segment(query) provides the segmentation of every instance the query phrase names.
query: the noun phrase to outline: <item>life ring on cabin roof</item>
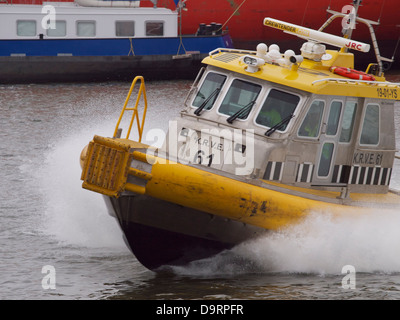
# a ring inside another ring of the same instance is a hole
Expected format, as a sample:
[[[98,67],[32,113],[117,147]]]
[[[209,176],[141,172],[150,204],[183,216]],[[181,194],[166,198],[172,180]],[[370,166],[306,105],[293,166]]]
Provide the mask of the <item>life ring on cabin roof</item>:
[[[358,80],[375,81],[375,77],[371,75],[364,72],[344,67],[340,67],[332,66],[330,69],[330,71],[336,74],[349,78]]]

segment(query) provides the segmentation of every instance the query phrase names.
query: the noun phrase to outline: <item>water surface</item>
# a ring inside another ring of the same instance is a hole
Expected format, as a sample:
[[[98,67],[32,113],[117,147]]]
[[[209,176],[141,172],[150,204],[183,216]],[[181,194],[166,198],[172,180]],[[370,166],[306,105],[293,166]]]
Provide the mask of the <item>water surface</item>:
[[[0,161],[1,173],[0,196],[0,299],[141,299],[251,299],[400,299],[400,216],[398,211],[361,217],[358,221],[348,219],[332,220],[327,216],[312,216],[305,223],[242,245],[214,257],[192,263],[184,267],[169,267],[156,274],[141,266],[125,246],[117,222],[108,215],[101,196],[81,188],[79,158],[81,150],[95,134],[111,136],[129,87],[130,83],[101,83],[97,84],[12,85],[0,85]],[[146,84],[149,104],[145,134],[151,128],[167,129],[168,121],[178,115],[191,83],[187,81],[151,82]],[[356,268],[356,289],[344,289],[342,267],[351,264]],[[56,289],[44,289],[42,267],[52,265],[56,272]],[[392,179],[392,186],[399,188],[398,164]],[[399,124],[399,111],[395,120]]]

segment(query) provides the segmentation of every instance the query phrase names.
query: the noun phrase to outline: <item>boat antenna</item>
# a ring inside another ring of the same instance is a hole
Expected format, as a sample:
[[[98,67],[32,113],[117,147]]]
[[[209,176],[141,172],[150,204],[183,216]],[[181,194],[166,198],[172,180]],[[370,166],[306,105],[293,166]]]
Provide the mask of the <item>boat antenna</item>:
[[[395,57],[400,41],[400,34],[399,36],[394,50],[390,64],[390,67],[393,61],[394,61]],[[400,25],[395,26],[398,27],[400,27]]]
[[[342,29],[343,38],[349,41],[353,42],[350,38],[356,22],[360,22],[364,24],[368,27],[371,37],[372,45],[375,52],[377,63],[377,70],[373,72],[375,75],[382,76],[383,72],[384,71],[388,70],[388,67],[384,66],[384,63],[389,65],[389,67],[394,60],[389,58],[381,57],[377,41],[374,30],[373,25],[379,25],[379,22],[375,22],[370,20],[358,17],[357,14],[359,7],[361,4],[362,0],[353,0],[354,6],[349,6],[350,14],[346,14],[342,12],[338,12],[328,9],[327,12],[333,15],[317,30],[322,31],[334,20],[338,18],[347,18],[347,26]],[[347,51],[348,47],[343,47]]]

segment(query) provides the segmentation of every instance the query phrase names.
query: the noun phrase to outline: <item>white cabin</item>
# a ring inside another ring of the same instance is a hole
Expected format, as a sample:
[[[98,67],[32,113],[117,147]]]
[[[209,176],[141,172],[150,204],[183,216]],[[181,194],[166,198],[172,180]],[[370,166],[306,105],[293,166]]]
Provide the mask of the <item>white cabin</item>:
[[[0,39],[4,40],[21,39],[49,39],[53,38],[60,39],[95,38],[132,38],[155,37],[178,37],[178,12],[163,8],[117,7],[86,7],[73,3],[45,2],[43,6],[33,5],[12,5],[4,4],[0,5]]]

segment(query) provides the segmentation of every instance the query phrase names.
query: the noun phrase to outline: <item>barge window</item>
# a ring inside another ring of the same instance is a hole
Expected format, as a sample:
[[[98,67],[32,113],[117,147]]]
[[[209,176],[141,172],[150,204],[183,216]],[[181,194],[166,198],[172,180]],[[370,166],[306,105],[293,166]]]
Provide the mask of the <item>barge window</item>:
[[[232,83],[220,107],[219,108],[219,112],[230,116],[236,113],[245,107],[248,106],[256,100],[261,90],[261,86],[256,84],[241,80],[235,79]],[[251,110],[249,107],[248,111],[238,116],[239,119],[246,119],[249,114]]]
[[[47,30],[47,36],[52,37],[62,37],[66,36],[66,21],[62,21],[58,20],[59,21],[55,21],[55,29],[49,28]]]
[[[116,21],[115,25],[116,29],[116,36],[118,36],[133,37],[135,34],[135,22],[133,21]]]
[[[96,28],[95,21],[77,21],[77,36],[82,37],[94,37],[96,34]]]
[[[202,108],[208,110],[212,108],[226,79],[225,75],[218,74],[211,72],[207,74],[207,75],[204,81],[193,102],[193,106],[197,108],[201,106],[212,94],[214,96],[206,102],[208,103]]]
[[[366,109],[362,131],[360,140],[360,144],[373,145],[377,145],[379,142],[379,124],[380,120],[379,113],[379,105],[373,104],[369,104]]]
[[[147,36],[163,36],[164,34],[164,22],[162,21],[149,21],[145,23],[146,35]]]
[[[321,100],[314,100],[310,107],[306,116],[304,119],[302,124],[298,131],[298,135],[304,137],[316,138],[319,134],[321,123],[325,102]]]
[[[36,36],[36,21],[34,20],[17,20],[17,35],[20,36]]]
[[[300,97],[295,95],[278,90],[274,89],[271,89],[256,119],[256,123],[270,128],[276,125],[293,114],[300,100]],[[289,121],[288,121],[283,125],[281,126],[280,130],[283,131],[285,130]]]
[[[339,141],[348,143],[351,139],[353,130],[355,117],[357,108],[357,103],[353,101],[347,101],[345,106],[340,137]]]
[[[339,121],[342,108],[342,102],[340,101],[333,101],[331,104],[329,114],[327,126],[326,134],[330,136],[334,136],[337,134]]]

